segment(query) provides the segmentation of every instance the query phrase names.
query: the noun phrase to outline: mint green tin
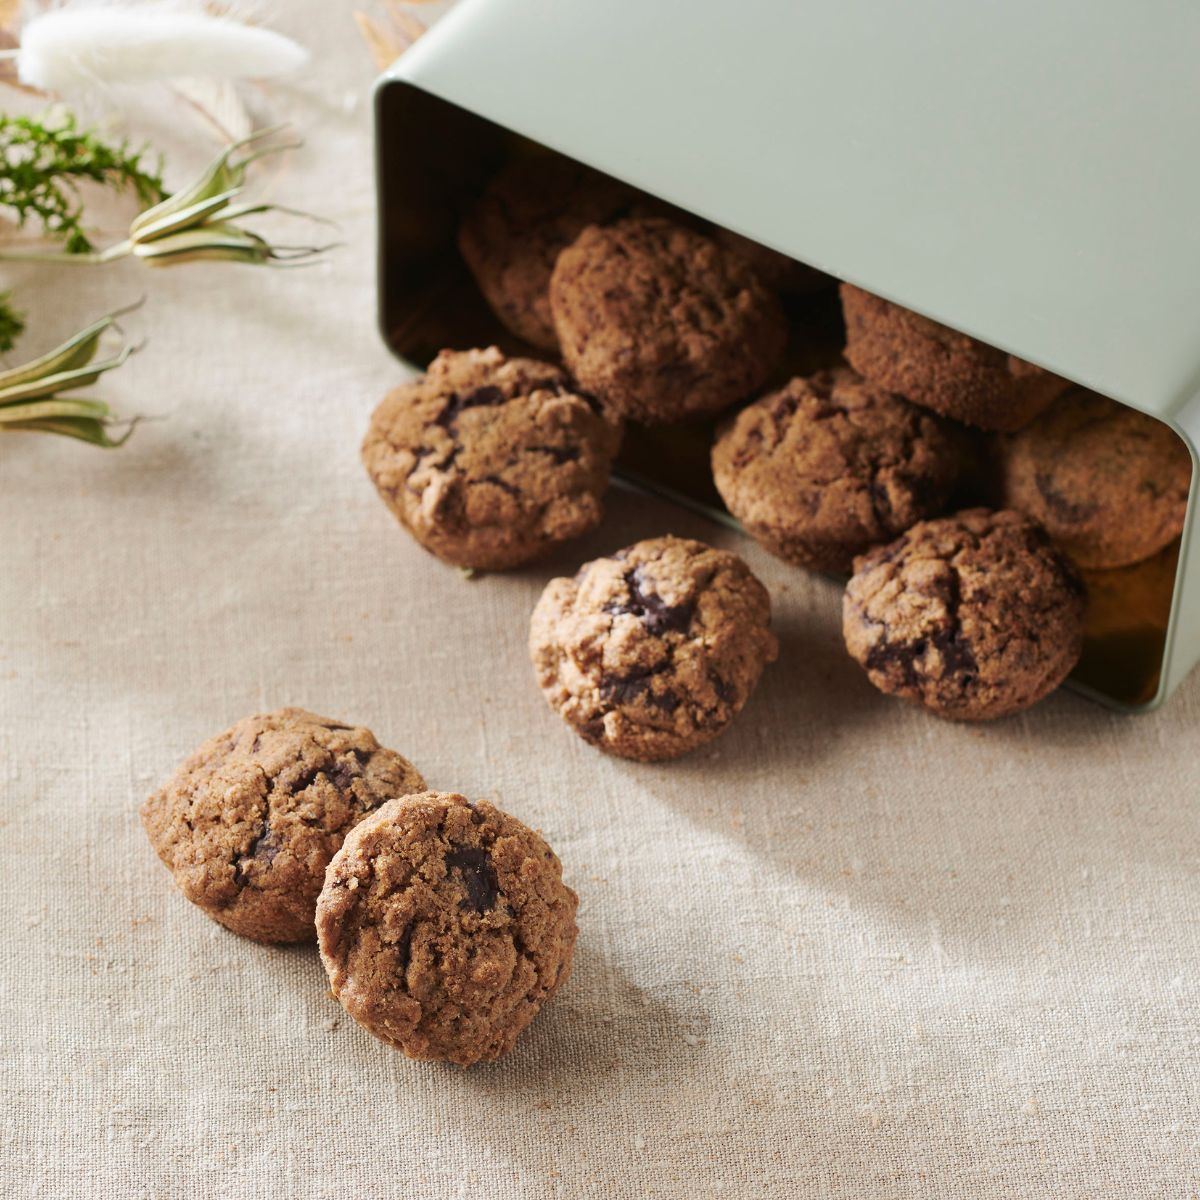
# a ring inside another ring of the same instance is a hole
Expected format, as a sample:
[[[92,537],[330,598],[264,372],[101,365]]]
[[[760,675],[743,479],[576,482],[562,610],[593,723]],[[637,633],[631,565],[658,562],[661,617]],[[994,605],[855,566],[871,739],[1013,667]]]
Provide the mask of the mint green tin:
[[[379,228],[379,320],[384,339],[399,357],[421,366],[443,346],[516,345],[483,304],[454,246],[458,217],[489,175],[515,154],[557,151],[1158,418],[1178,432],[1196,461],[1200,430],[1200,162],[1195,153],[1200,84],[1193,51],[1200,42],[1200,8],[1174,4],[1137,8],[1110,0],[1009,1],[1003,5],[917,0],[900,7],[877,0],[665,0],[588,4],[551,0],[463,0],[380,79],[375,95]],[[1159,705],[1200,659],[1200,557],[1194,470],[1187,521],[1178,553],[1114,583],[1073,684],[1098,700],[1132,712]],[[657,465],[648,483],[724,519],[704,479],[687,473],[704,452],[684,439],[667,454],[646,445],[633,454]]]

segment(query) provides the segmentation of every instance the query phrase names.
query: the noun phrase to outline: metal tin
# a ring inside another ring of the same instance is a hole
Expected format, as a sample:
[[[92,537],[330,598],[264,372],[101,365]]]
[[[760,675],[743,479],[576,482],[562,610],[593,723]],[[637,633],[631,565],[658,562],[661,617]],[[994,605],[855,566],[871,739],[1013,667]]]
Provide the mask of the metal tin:
[[[536,144],[562,153],[1169,423],[1190,447],[1194,483],[1179,556],[1148,566],[1106,599],[1101,642],[1072,682],[1115,707],[1142,711],[1159,705],[1200,658],[1200,523],[1196,518],[1197,445],[1200,441],[1200,226],[1194,215],[1200,168],[1193,146],[1200,82],[1192,51],[1200,44],[1200,8],[1156,3],[1150,13],[1112,0],[1011,0],[1003,6],[920,0],[899,7],[879,0],[669,0],[584,4],[547,0],[462,0],[381,79],[376,91],[380,323],[394,352],[421,366],[443,345],[516,344],[487,312],[453,247],[461,208],[503,160]]]

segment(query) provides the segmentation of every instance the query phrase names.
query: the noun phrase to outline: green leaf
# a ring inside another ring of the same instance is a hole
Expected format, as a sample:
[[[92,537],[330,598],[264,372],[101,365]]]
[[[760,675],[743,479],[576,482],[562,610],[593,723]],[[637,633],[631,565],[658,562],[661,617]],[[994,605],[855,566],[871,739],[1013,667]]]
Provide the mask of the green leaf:
[[[119,438],[112,437],[109,430],[114,423],[108,405],[102,401],[58,394],[66,389],[88,385],[127,360],[134,348],[127,344],[113,357],[100,362],[93,361],[103,332],[115,325],[120,310],[95,322],[53,351],[32,362],[0,374],[0,433],[27,431],[60,434],[105,447],[120,446],[129,436],[137,421],[123,422],[127,427]]]
[[[54,418],[75,417],[103,420],[111,418],[110,408],[105,402],[74,398],[56,398],[25,403],[17,403],[0,408],[0,424],[10,424]]]
[[[102,362],[38,377],[30,380],[0,389],[0,407],[15,403],[52,396],[65,389],[90,385],[98,380],[102,374],[123,364],[132,352],[132,348],[126,345],[116,357]]]
[[[228,205],[229,201],[239,194],[239,189],[235,188],[205,199],[172,213],[166,213],[151,221],[138,224],[136,229],[131,229],[131,239],[136,246],[202,224],[211,216]]]
[[[81,331],[55,349],[40,357],[18,367],[0,373],[0,391],[21,384],[34,381],[49,375],[83,366],[90,362],[94,356],[101,336],[114,322],[114,317],[110,314]]]
[[[135,245],[133,254],[150,265],[162,266],[200,260],[223,260],[256,263],[267,262],[272,256],[271,247],[258,236],[230,225],[216,224],[187,229],[147,243]]]
[[[219,195],[238,191],[243,186],[247,165],[265,153],[277,153],[289,146],[271,147],[235,160],[238,151],[279,131],[283,126],[276,126],[255,132],[248,137],[230,145],[210,163],[201,176],[191,185],[165,198],[159,203],[140,214],[133,222],[130,229],[131,237],[136,238],[145,227],[182,212]]]
[[[100,420],[81,417],[75,418],[59,418],[8,423],[3,426],[4,431],[24,431],[50,433],[75,438],[105,448],[116,448],[121,446],[129,439],[137,423],[136,419],[131,420],[121,436],[114,438],[109,434],[109,424]]]

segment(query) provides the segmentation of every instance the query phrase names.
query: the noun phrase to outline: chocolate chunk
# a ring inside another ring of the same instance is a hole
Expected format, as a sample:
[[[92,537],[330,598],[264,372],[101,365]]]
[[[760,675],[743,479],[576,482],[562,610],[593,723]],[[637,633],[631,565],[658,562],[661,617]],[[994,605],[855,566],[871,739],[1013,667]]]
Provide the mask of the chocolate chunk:
[[[577,387],[574,394],[581,399],[598,415],[603,415],[604,409],[600,400],[593,394]]]
[[[889,528],[893,513],[893,509],[887,489],[878,479],[871,479],[868,484],[868,493],[872,510],[878,523],[885,529]]]
[[[812,416],[813,420],[818,422],[831,419],[836,416],[849,416],[849,409],[844,405],[830,403],[823,405],[814,412]],[[796,406],[793,400],[793,411]]]
[[[602,699],[609,705],[621,705],[631,702],[646,692],[649,686],[643,677],[608,680],[602,682],[600,690]]]
[[[482,483],[487,483],[503,491],[507,494],[514,497],[518,497],[520,493],[519,489],[496,475],[487,475],[473,482],[477,484]]]
[[[582,723],[579,727],[580,735],[591,744],[597,744],[603,739],[605,731],[603,718],[598,718]]]
[[[927,648],[926,639],[919,639],[910,643],[891,643],[885,636],[873,646],[867,655],[864,665],[868,672],[885,672],[889,665],[898,665],[901,669],[905,686],[917,688],[919,681],[916,665],[917,660],[923,658]]]
[[[1057,488],[1054,476],[1049,472],[1036,472],[1035,484],[1051,515],[1061,521],[1073,523],[1082,523],[1091,519],[1097,511],[1097,505],[1092,502],[1072,502]]]
[[[397,966],[397,975],[403,978],[407,973],[411,958],[411,944],[413,933],[413,924],[408,924],[396,944]]]
[[[579,447],[559,447],[543,445],[536,445],[528,448],[531,452],[547,454],[556,465],[562,465],[569,462],[577,462],[580,457]]]
[[[361,776],[361,765],[356,761],[350,762],[338,761],[329,777],[334,786],[341,792],[347,791],[354,780]]]
[[[281,776],[279,782],[285,789],[293,794],[302,792],[311,786],[323,772],[323,768],[315,767],[302,771],[291,780]]]
[[[246,854],[234,861],[234,878],[237,885],[242,888],[250,881],[246,868],[254,861],[268,867],[272,864],[281,847],[280,843],[266,817],[261,831],[250,844]]]
[[[460,908],[481,913],[494,907],[499,894],[498,882],[488,854],[486,850],[473,848],[462,848],[446,853],[445,864],[448,871],[458,870],[467,896],[460,903]]]
[[[668,605],[649,585],[640,566],[625,574],[625,583],[629,593],[629,600],[626,604],[616,603],[606,606],[604,611],[614,615],[632,615],[638,617],[651,635],[660,636],[670,631],[688,633],[694,613],[694,605],[690,602],[678,605]]]
[[[720,701],[726,705],[733,706],[737,699],[737,691],[733,685],[716,673],[712,673],[709,678]]]
[[[666,675],[670,668],[669,660],[651,668],[637,668],[622,676],[605,679],[600,686],[601,696],[605,703],[614,706],[621,706],[642,698],[647,703],[667,713],[672,713],[680,706],[679,696],[669,686],[660,691],[654,691],[651,681],[654,677]]]
[[[978,673],[978,665],[972,648],[960,629],[956,629],[949,631],[939,631],[930,638],[930,645],[939,652],[942,660],[942,676],[961,675],[964,690],[974,683]]]
[[[448,430],[463,411],[476,407],[494,407],[502,405],[507,402],[507,398],[499,387],[492,385],[483,385],[463,395],[456,393],[452,394],[435,420],[435,424]]]

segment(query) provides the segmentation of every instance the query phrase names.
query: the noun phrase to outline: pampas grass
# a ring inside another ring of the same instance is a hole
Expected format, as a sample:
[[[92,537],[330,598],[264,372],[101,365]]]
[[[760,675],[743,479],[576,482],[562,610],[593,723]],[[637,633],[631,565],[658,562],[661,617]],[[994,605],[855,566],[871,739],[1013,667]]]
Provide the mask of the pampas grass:
[[[168,81],[183,77],[204,77],[220,79],[261,79],[297,71],[308,59],[307,51],[289,38],[269,30],[248,26],[230,18],[181,9],[178,4],[164,2],[133,4],[73,4],[43,12],[24,23],[16,60],[19,79],[26,85],[62,94],[83,91],[99,86]]]

